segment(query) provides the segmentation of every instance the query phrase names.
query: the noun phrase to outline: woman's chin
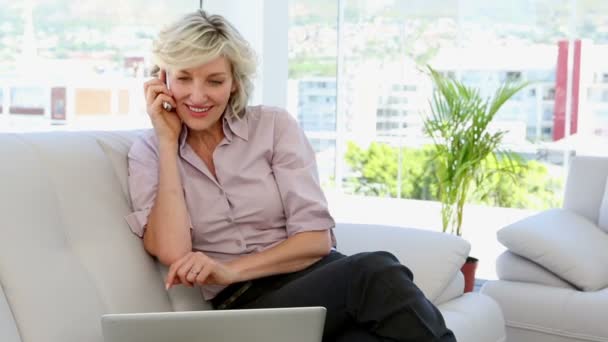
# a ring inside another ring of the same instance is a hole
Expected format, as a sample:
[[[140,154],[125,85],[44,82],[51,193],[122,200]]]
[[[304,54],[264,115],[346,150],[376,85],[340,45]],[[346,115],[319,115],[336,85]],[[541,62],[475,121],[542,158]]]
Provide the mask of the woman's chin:
[[[188,128],[189,130],[198,131],[203,131],[209,129],[213,124],[210,120],[206,120],[199,118],[187,118],[184,122]]]

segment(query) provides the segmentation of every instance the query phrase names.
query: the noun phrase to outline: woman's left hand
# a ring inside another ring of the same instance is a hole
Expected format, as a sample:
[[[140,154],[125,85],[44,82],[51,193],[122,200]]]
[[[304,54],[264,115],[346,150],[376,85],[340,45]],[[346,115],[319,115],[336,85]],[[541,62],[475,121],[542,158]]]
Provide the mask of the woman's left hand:
[[[167,275],[165,284],[167,289],[176,284],[184,284],[185,286],[192,287],[196,284],[201,285],[206,284],[229,285],[238,281],[238,273],[224,264],[220,263],[201,252],[189,252],[170,266],[169,271]]]

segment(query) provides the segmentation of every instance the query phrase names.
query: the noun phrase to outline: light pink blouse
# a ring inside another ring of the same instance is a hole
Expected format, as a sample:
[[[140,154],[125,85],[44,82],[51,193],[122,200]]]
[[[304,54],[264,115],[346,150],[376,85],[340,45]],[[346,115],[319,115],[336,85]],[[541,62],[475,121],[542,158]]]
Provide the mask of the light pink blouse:
[[[262,106],[247,107],[244,119],[223,117],[224,138],[217,147],[213,155],[217,178],[213,177],[206,165],[186,142],[188,131],[185,125],[182,130],[179,147],[179,167],[186,202],[191,221],[193,250],[201,251],[218,261],[227,261],[246,254],[259,252],[269,248],[300,232],[332,229],[335,224],[328,210],[327,203],[319,183],[314,152],[304,133],[292,116],[282,109]],[[134,234],[142,237],[148,217],[156,196],[158,181],[158,142],[153,130],[149,131],[132,146],[128,156],[129,164],[129,186],[134,212],[125,217]],[[201,291],[207,300],[213,297],[224,287],[220,286],[203,286]],[[331,235],[335,247],[335,238]]]

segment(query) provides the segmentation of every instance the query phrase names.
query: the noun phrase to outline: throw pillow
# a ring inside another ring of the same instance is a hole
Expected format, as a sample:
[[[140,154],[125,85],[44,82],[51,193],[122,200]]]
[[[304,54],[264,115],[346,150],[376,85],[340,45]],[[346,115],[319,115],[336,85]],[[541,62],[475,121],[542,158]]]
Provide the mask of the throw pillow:
[[[128,162],[127,155],[132,142],[121,138],[118,134],[114,135],[97,133],[96,138],[99,145],[108,158],[114,170],[116,176],[121,186],[123,193],[129,204],[131,207],[131,201],[128,186]]]
[[[566,281],[585,291],[594,291],[608,287],[608,234],[600,230],[597,225],[586,218],[566,209],[554,209],[545,211],[512,224],[500,230],[497,235],[499,241],[513,253],[528,259],[540,265]]]

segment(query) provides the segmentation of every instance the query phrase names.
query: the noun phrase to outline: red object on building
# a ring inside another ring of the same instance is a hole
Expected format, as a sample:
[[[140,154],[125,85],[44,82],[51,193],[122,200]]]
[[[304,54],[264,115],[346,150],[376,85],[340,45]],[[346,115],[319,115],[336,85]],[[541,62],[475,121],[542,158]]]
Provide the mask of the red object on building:
[[[65,87],[55,87],[51,89],[51,118],[55,120],[66,120],[66,91]]]
[[[565,135],[567,86],[568,78],[568,41],[558,41],[558,54],[556,72],[555,97],[554,116],[553,141],[561,140]],[[573,59],[573,71],[572,92],[570,130],[570,134],[577,133],[580,81],[581,59],[581,41],[576,39],[573,43],[574,48]]]

